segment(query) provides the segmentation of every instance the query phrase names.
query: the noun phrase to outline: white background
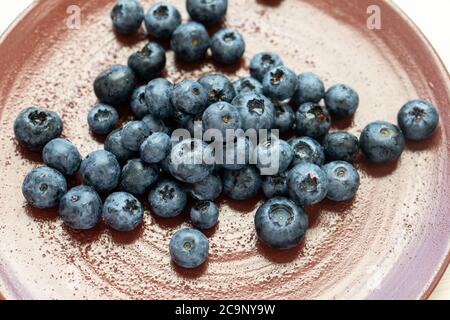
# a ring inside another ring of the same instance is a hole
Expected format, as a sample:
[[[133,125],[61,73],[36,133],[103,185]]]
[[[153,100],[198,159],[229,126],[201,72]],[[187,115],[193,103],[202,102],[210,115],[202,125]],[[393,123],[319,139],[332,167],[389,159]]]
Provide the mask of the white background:
[[[398,6],[406,12],[425,34],[437,51],[447,66],[447,69],[450,69],[450,20],[448,16],[450,12],[450,1],[446,0],[393,0]],[[2,33],[25,8],[34,1],[31,0],[16,0],[12,1],[1,1],[0,8],[0,33]],[[450,299],[450,270],[449,270],[432,297],[436,299]]]

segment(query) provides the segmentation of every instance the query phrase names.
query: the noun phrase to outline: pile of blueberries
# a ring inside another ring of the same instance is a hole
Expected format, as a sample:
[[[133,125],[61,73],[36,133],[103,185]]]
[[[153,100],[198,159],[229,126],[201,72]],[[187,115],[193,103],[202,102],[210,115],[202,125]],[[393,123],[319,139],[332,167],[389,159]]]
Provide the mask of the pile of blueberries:
[[[373,163],[380,164],[398,160],[405,146],[405,138],[414,141],[424,140],[432,135],[439,123],[439,115],[435,107],[421,99],[408,102],[398,113],[398,126],[382,121],[371,123],[362,132],[360,139],[348,132],[330,132],[332,118],[352,117],[359,105],[359,96],[350,86],[339,84],[326,90],[320,78],[312,73],[296,74],[286,66],[276,53],[266,52],[256,54],[250,62],[250,76],[233,82],[221,74],[206,75],[195,81],[186,79],[175,85],[159,77],[166,64],[166,53],[158,43],[150,42],[142,50],[131,55],[127,66],[115,65],[102,72],[94,81],[94,90],[99,102],[89,112],[87,119],[93,133],[107,136],[103,150],[93,151],[84,160],[72,142],[59,138],[64,126],[58,114],[38,107],[29,107],[19,114],[14,125],[15,135],[20,144],[33,151],[42,151],[45,166],[33,169],[23,181],[23,195],[30,205],[43,209],[59,206],[59,214],[64,223],[76,230],[86,230],[95,227],[101,218],[112,229],[123,232],[133,231],[143,221],[144,209],[139,199],[146,195],[152,214],[162,218],[175,218],[186,208],[189,196],[196,200],[190,212],[191,222],[197,229],[189,228],[174,233],[169,247],[172,260],[183,268],[197,268],[208,258],[209,240],[198,229],[212,229],[219,220],[219,210],[214,201],[223,193],[235,200],[245,200],[255,197],[262,191],[269,200],[258,209],[255,218],[256,231],[261,241],[273,248],[284,250],[297,246],[307,230],[309,219],[303,207],[318,203],[327,198],[332,201],[347,201],[355,197],[361,178],[352,163],[361,152]],[[169,38],[177,59],[189,62],[202,60],[210,48],[213,59],[222,64],[236,63],[244,55],[245,45],[242,35],[234,29],[221,29],[210,39],[205,26],[216,24],[224,18],[227,10],[227,0],[187,0],[187,8],[192,21],[183,24],[179,10],[167,3],[155,3],[146,14],[138,0],[118,0],[111,13],[114,30],[121,34],[134,34],[144,21],[148,34],[157,39]],[[287,141],[279,139],[276,144],[268,140],[254,146],[247,137],[239,138],[233,155],[244,154],[245,164],[227,162],[222,165],[213,165],[202,162],[207,146],[206,142],[195,139],[172,141],[171,134],[175,129],[184,128],[193,132],[197,124],[199,120],[204,130],[217,129],[224,133],[229,129],[277,129],[282,133],[295,132],[299,135]],[[277,175],[261,176],[265,164],[260,160],[276,151],[280,154]],[[119,122],[118,106],[129,105],[135,118],[117,130]],[[66,176],[74,176],[78,171],[84,184],[67,191]],[[188,162],[192,158],[200,159],[200,164]],[[173,161],[173,157],[180,159],[185,161]],[[104,203],[100,195],[107,197]]]

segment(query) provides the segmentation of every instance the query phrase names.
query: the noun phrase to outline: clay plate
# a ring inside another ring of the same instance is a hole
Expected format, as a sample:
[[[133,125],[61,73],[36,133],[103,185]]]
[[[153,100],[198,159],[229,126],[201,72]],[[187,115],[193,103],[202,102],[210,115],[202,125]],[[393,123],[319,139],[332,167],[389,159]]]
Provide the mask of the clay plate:
[[[103,69],[112,63],[126,63],[127,56],[145,44],[144,32],[133,38],[118,37],[112,32],[109,14],[114,0],[76,1],[81,9],[81,29],[67,29],[68,8],[74,0],[43,0],[35,2],[1,39],[0,50],[1,173],[0,202],[0,291],[7,299],[42,298],[140,298],[144,299],[207,298],[291,299],[426,298],[439,280],[447,264],[450,243],[449,158],[450,117],[449,112],[449,76],[438,57],[423,36],[405,16],[389,2],[377,1],[382,13],[382,30],[367,30],[367,8],[373,1],[359,0],[337,1],[329,0],[231,1],[226,25],[239,28],[248,43],[245,58],[239,66],[224,69],[208,60],[195,66],[176,63],[170,50],[165,76],[174,82],[199,76],[212,71],[224,72],[234,79],[248,73],[248,60],[258,51],[271,50],[279,52],[286,64],[298,72],[313,71],[321,75],[328,86],[338,82],[348,83],[357,89],[361,97],[361,106],[354,119],[335,123],[334,129],[346,129],[358,134],[367,122],[381,119],[395,122],[397,111],[405,101],[419,97],[438,105],[442,116],[441,127],[432,139],[421,143],[410,143],[400,162],[384,166],[374,166],[361,159],[358,164],[363,184],[354,201],[341,204],[325,203],[308,209],[311,227],[301,245],[290,252],[274,252],[257,241],[253,224],[254,213],[262,198],[240,204],[222,198],[220,225],[208,234],[211,245],[210,260],[200,269],[187,272],[172,265],[168,253],[168,240],[176,230],[189,225],[186,213],[180,219],[165,221],[156,219],[148,212],[141,228],[130,234],[115,233],[102,225],[90,232],[78,233],[68,230],[57,217],[57,212],[35,210],[25,204],[20,191],[23,178],[28,171],[41,163],[41,155],[29,153],[17,146],[12,133],[12,124],[19,110],[30,104],[38,104],[61,113],[65,122],[64,136],[76,143],[84,155],[101,147],[101,139],[91,136],[85,120],[87,111],[96,100],[91,88],[94,78]],[[173,1],[187,18],[183,0]],[[122,113],[125,119],[129,113],[124,109]],[[153,1],[144,1],[147,7]]]

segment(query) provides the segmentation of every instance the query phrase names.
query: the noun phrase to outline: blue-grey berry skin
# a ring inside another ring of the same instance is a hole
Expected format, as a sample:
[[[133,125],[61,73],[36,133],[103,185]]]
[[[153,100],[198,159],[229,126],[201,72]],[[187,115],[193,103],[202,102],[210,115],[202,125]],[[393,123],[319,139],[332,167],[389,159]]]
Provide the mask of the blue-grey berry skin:
[[[170,173],[177,179],[182,182],[191,183],[196,183],[201,181],[210,175],[214,169],[214,165],[208,163],[214,163],[211,151],[212,151],[205,142],[197,139],[188,139],[176,144],[172,149],[169,164]]]
[[[75,230],[88,230],[95,227],[101,217],[102,211],[102,200],[95,190],[87,186],[78,186],[70,190],[61,198],[59,206],[59,215],[66,225]]]
[[[203,115],[201,112],[190,119],[186,127],[185,128],[190,132],[191,136],[195,136],[197,132],[201,134],[204,134],[206,130],[205,129],[203,125],[203,121],[202,119]]]
[[[55,112],[45,110],[38,107],[28,107],[20,112],[14,123],[14,130],[15,136],[20,145],[21,145],[32,151],[39,151],[50,141],[60,136],[63,128],[62,120],[59,115]]]
[[[199,267],[207,260],[209,253],[209,240],[204,234],[197,230],[192,228],[185,228],[175,233],[172,238],[169,245],[169,249],[171,257],[174,263],[180,267],[187,269],[193,269]]]
[[[155,133],[160,132],[170,135],[172,131],[170,127],[169,127],[160,119],[150,114],[145,116],[142,120],[148,127],[149,128],[151,133]]]
[[[166,54],[164,49],[158,44],[154,42],[149,42],[139,51],[134,53],[129,57],[128,61],[128,65],[135,73],[140,80],[147,82],[160,76],[161,73],[165,67],[166,63]]]
[[[210,201],[202,201],[195,204],[192,208],[190,212],[190,216],[192,223],[195,227],[199,229],[206,230],[210,229],[217,225],[219,216],[219,210],[216,204]]]
[[[219,130],[224,138],[226,137],[227,130],[231,130],[234,131],[241,128],[242,126],[241,116],[237,108],[229,103],[225,102],[218,102],[209,106],[205,111],[202,116],[203,126],[206,131],[210,129],[214,129]]]
[[[283,65],[283,61],[281,59],[276,53],[270,52],[260,52],[253,57],[250,62],[250,72],[251,76],[261,82],[263,81],[264,77],[269,71],[275,67],[279,67]]]
[[[264,169],[273,168],[276,170],[271,174],[264,174],[266,175],[275,175],[286,171],[290,166],[294,158],[294,151],[291,145],[285,141],[280,139],[269,141],[270,140],[263,141],[256,147],[255,152],[256,165],[260,169],[262,174],[264,173]]]
[[[250,139],[247,137],[240,136],[234,141],[227,141],[224,145],[224,150],[223,154],[224,156],[224,160],[222,166],[225,169],[234,171],[236,170],[240,170],[249,165],[253,162],[254,156],[254,151],[255,147]]]
[[[221,101],[227,102],[231,103],[234,98],[235,98],[236,94],[234,87],[231,81],[225,75],[219,74],[210,74],[200,78],[198,81],[205,89],[208,96],[208,100],[209,104],[212,104]]]
[[[195,22],[186,22],[188,23],[181,24],[174,32],[171,39],[171,47],[175,54],[177,59],[186,62],[195,62],[203,59],[210,45],[210,39],[207,31],[203,25]]]
[[[273,176],[267,176],[263,177],[263,182],[262,187],[264,195],[269,199],[276,197],[281,197],[288,196],[289,193],[287,181],[287,171],[280,174]]]
[[[259,172],[256,167],[252,166],[247,166],[242,169],[235,171],[228,170],[224,170],[223,176],[224,190],[229,197],[234,200],[247,200],[256,196],[260,192],[262,184],[262,180]]]
[[[191,125],[195,116],[191,114],[186,113],[176,108],[175,113],[173,117],[170,122],[170,124],[174,129],[183,128],[187,129],[186,128]]]
[[[294,159],[292,163],[293,167],[294,166],[301,163],[311,163],[315,164],[319,166],[323,165],[325,161],[325,155],[324,150],[320,143],[313,139],[309,137],[298,137],[290,140],[288,142],[294,150]]]
[[[325,103],[328,110],[333,117],[337,117],[341,118],[353,115],[356,111],[359,105],[359,96],[357,92],[352,88],[347,85],[339,84],[328,89],[325,96]]]
[[[203,112],[208,105],[208,96],[206,91],[202,85],[196,81],[188,80],[184,80],[179,83],[175,85],[171,95],[171,101],[173,106],[179,110],[186,113],[194,115]]]
[[[132,34],[137,32],[141,25],[144,19],[144,10],[142,6],[139,1],[135,0],[118,0],[116,4],[113,8],[111,12],[111,17],[113,25],[114,30],[121,34],[128,35]]]
[[[280,130],[280,133],[285,133],[291,130],[293,127],[296,119],[295,114],[292,108],[292,107],[287,104],[274,104],[275,112],[274,128]]]
[[[144,210],[139,200],[130,193],[122,192],[117,192],[110,195],[105,201],[102,212],[103,221],[111,228],[120,232],[129,232],[134,230],[143,222]]]
[[[119,185],[121,170],[120,166],[115,156],[110,152],[102,150],[91,152],[81,163],[80,170],[81,176],[85,184],[94,188],[98,192],[102,193],[112,191]]]
[[[318,138],[322,137],[327,134],[331,127],[331,118],[326,108],[314,103],[305,103],[300,106],[296,113],[296,129],[301,135],[308,136],[314,138]]]
[[[67,176],[71,176],[77,172],[80,166],[82,159],[81,155],[75,145],[69,141],[65,139],[58,138],[51,141],[44,147],[42,157],[43,155],[43,160],[46,165],[55,169]]]
[[[234,90],[235,88],[236,95],[248,93],[254,93],[263,94],[263,87],[261,83],[255,78],[251,77],[245,77],[240,79],[233,82]]]
[[[99,101],[102,103],[114,106],[120,105],[128,102],[135,88],[136,82],[136,77],[133,71],[129,67],[122,65],[114,65],[109,68],[101,72],[95,80],[94,83],[94,91]]]
[[[146,86],[141,86],[134,90],[134,91],[131,98],[131,110],[135,119],[140,120],[142,119],[149,114],[149,109],[146,102],[145,98],[145,94]]]
[[[412,100],[404,105],[398,113],[398,123],[406,139],[414,141],[421,141],[427,139],[434,133],[438,126],[440,117],[437,109],[431,104],[422,100]]]
[[[260,130],[261,129],[272,129],[274,125],[275,117],[275,109],[273,103],[267,98],[263,95],[255,93],[247,93],[236,96],[237,97],[233,99],[232,103],[238,110],[241,115],[242,124],[242,128],[244,131],[250,129]]]
[[[171,139],[168,135],[162,132],[153,133],[149,138],[147,138],[141,146],[140,151],[141,159],[146,163],[152,164],[156,164],[160,162],[169,156],[172,148],[172,144]]]
[[[174,116],[175,109],[171,102],[171,96],[173,89],[173,84],[167,80],[162,78],[158,78],[151,81],[147,84],[145,95],[145,99],[150,113],[154,116],[163,120],[168,119]]]
[[[145,16],[145,23],[147,32],[155,38],[164,39],[170,38],[175,30],[182,23],[182,18],[180,12],[172,5],[166,2],[158,2],[151,7]]]
[[[133,159],[128,162],[124,167],[122,171],[120,184],[123,190],[137,196],[141,196],[148,192],[148,191],[153,184],[156,183],[159,178],[160,172],[158,166],[144,163],[141,159]]]
[[[50,167],[40,167],[34,169],[26,176],[22,186],[22,193],[28,203],[35,208],[44,209],[53,208],[57,206],[61,198],[67,192],[67,185],[66,180],[60,172]]]
[[[324,200],[327,195],[329,188],[329,182],[327,174],[317,165],[309,163],[303,163],[295,166],[288,174],[288,185],[290,197],[299,205],[303,206],[316,204]]]
[[[122,143],[124,147],[134,152],[139,151],[142,144],[151,134],[151,132],[145,122],[141,121],[131,121],[124,126],[121,133],[122,137]]]
[[[187,190],[191,197],[197,200],[204,201],[213,201],[216,199],[222,194],[223,188],[222,180],[217,176],[212,174],[207,177],[201,181],[197,183],[188,185]]]
[[[105,139],[104,149],[114,155],[120,164],[125,164],[129,160],[135,157],[135,152],[129,150],[124,147],[122,141],[123,141],[122,136],[122,129],[117,129],[107,136],[106,141]]]
[[[187,204],[187,195],[184,189],[177,182],[170,180],[166,179],[158,182],[150,191],[148,197],[149,204],[152,211],[156,216],[163,218],[173,218],[178,216],[185,208]]]
[[[365,155],[370,161],[378,164],[382,164],[397,160],[401,155],[405,146],[405,139],[400,129],[394,125],[384,121],[377,121],[368,125],[363,131],[360,138],[360,145],[361,149]]]
[[[95,104],[91,109],[88,114],[87,121],[88,119],[88,124],[92,132],[96,134],[102,135],[106,135],[113,131],[117,125],[119,121],[119,115],[116,109],[110,105],[102,104]]]
[[[360,150],[358,138],[352,134],[348,132],[334,132],[326,135],[323,141],[323,145],[327,159],[332,161],[336,161],[340,160],[342,161],[351,162],[355,160],[358,155]]]
[[[306,232],[308,227],[308,217],[304,209],[298,206],[292,201],[283,197],[278,197],[269,200],[258,209],[255,216],[255,225],[258,237],[265,244],[275,249],[282,250],[286,250],[291,249],[297,246]]]
[[[298,75],[297,80],[298,83],[296,92],[292,100],[296,105],[301,105],[305,103],[313,103],[318,104],[325,96],[325,89],[324,84],[320,78],[320,77],[315,74],[310,72],[308,72]]]
[[[218,62],[229,65],[238,62],[242,57],[245,51],[246,45],[243,37],[240,32],[234,29],[224,28],[215,33],[211,39],[211,50],[213,59]]]
[[[186,3],[187,10],[192,20],[199,22],[203,24],[208,25],[214,24],[222,20],[225,16],[227,11],[228,5],[228,0],[210,0],[206,1],[202,0],[187,0]]]
[[[265,95],[275,100],[279,101],[283,101],[291,99],[295,93],[297,89],[297,77],[295,73],[290,69],[284,66],[280,66],[271,69],[265,74],[262,82]]]
[[[329,187],[327,197],[329,199],[337,202],[346,201],[352,199],[356,194],[359,188],[360,184],[360,177],[358,172],[354,166],[347,162],[341,161],[336,161],[325,165],[323,168],[328,177],[329,183]]]

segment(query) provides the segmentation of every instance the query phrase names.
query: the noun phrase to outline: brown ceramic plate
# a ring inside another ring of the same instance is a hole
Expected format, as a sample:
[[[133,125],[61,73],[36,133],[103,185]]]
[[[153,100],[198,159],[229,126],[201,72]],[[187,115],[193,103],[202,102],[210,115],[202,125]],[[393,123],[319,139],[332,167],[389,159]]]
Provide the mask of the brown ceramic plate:
[[[91,89],[93,80],[102,69],[113,63],[125,63],[128,56],[146,42],[144,34],[133,38],[117,38],[112,31],[109,14],[113,1],[42,0],[35,3],[2,38],[0,44],[1,182],[0,191],[0,291],[6,298],[139,298],[152,299],[193,298],[305,299],[310,298],[426,298],[439,280],[447,264],[450,243],[449,156],[450,116],[449,77],[439,58],[423,36],[402,12],[389,2],[377,1],[382,13],[382,30],[371,31],[366,27],[367,7],[375,1],[357,0],[337,1],[333,0],[231,1],[226,25],[238,28],[245,36],[247,43],[246,59],[236,68],[223,69],[208,60],[200,65],[183,65],[174,62],[173,54],[169,51],[166,77],[175,82],[213,71],[225,72],[234,79],[247,73],[249,58],[258,51],[271,50],[279,52],[286,64],[298,71],[313,71],[321,75],[328,86],[338,82],[348,83],[357,89],[361,97],[361,106],[353,120],[335,123],[335,129],[348,129],[357,135],[367,122],[381,119],[395,122],[397,112],[405,101],[419,97],[438,105],[442,116],[441,127],[431,139],[422,143],[410,143],[400,162],[384,166],[371,165],[362,159],[358,164],[362,177],[362,186],[354,201],[341,204],[325,203],[308,209],[312,225],[301,245],[290,252],[274,252],[257,241],[253,224],[253,214],[262,199],[241,203],[222,200],[220,225],[208,234],[212,246],[209,261],[198,270],[186,272],[171,264],[168,252],[168,240],[175,231],[188,224],[186,215],[177,220],[161,221],[147,213],[144,224],[133,234],[118,234],[102,226],[88,233],[75,233],[64,227],[54,211],[38,211],[26,205],[21,195],[21,185],[24,175],[41,161],[40,155],[26,152],[17,146],[12,133],[12,124],[19,110],[30,104],[38,104],[61,113],[65,123],[64,135],[77,144],[84,154],[101,147],[101,142],[90,135],[85,118],[89,107],[97,101]],[[81,29],[67,29],[68,7],[77,2],[81,9]],[[186,17],[183,0],[173,1]]]

